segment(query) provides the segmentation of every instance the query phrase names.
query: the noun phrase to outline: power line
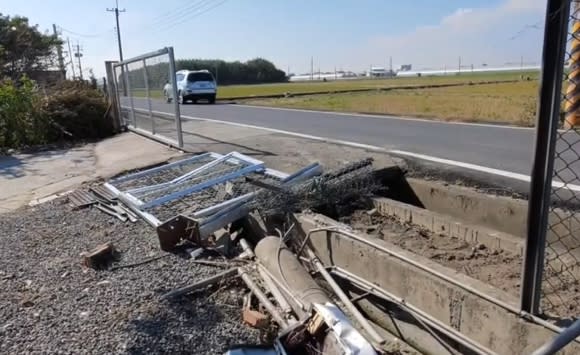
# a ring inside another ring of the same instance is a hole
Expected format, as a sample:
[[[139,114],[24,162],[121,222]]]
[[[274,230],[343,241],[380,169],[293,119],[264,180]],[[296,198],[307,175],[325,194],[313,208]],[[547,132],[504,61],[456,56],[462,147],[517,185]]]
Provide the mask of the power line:
[[[61,31],[64,32],[80,37],[91,38],[99,37],[112,33],[113,30],[109,30],[104,32],[93,34],[86,34],[80,33],[73,31],[67,29],[62,27],[63,26],[58,26]]]
[[[174,9],[154,18],[146,25],[141,27],[144,28],[151,29],[153,26],[164,23],[169,22],[182,16],[185,16],[190,13],[206,5],[205,3],[211,3],[211,0],[200,0],[189,4],[183,7]]]
[[[221,1],[214,4],[216,5],[205,8],[201,11],[192,14],[192,16],[185,16],[185,13],[184,15],[184,19],[175,23],[173,23],[166,27],[159,29],[155,29],[158,31],[157,33],[163,32],[173,28],[194,18],[198,17],[203,14],[220,6],[229,0],[223,0]]]

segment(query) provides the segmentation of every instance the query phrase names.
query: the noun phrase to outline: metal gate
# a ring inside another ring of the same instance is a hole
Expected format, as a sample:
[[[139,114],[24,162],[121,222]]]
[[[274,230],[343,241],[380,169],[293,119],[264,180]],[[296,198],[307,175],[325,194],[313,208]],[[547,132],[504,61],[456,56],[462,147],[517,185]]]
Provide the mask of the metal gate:
[[[180,111],[177,99],[169,103],[164,99],[166,95],[177,98],[177,88],[175,80],[175,60],[172,46],[164,48],[113,64],[113,78],[116,89],[118,108],[121,123],[128,129],[148,137],[179,148],[183,147]],[[171,109],[167,110],[169,105]]]

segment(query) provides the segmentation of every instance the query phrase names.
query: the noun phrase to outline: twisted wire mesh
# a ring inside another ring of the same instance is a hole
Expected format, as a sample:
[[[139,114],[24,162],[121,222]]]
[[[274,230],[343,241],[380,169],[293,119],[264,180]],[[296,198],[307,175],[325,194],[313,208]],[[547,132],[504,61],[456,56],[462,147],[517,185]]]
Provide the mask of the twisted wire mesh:
[[[548,227],[546,239],[546,247],[542,285],[542,311],[560,317],[577,316],[580,311],[580,216],[577,211],[580,204],[579,191],[575,191],[573,185],[580,185],[580,27],[580,3],[575,0],[565,4],[572,6],[570,14],[568,39],[566,49],[566,64],[564,74],[562,100],[562,112],[560,126],[557,135],[554,163],[553,179]]]
[[[262,189],[251,202],[251,209],[256,209],[262,216],[279,215],[310,209],[318,209],[339,214],[343,211],[373,195],[381,186],[375,178],[371,158],[348,164],[338,169],[295,185],[280,185],[275,189]]]

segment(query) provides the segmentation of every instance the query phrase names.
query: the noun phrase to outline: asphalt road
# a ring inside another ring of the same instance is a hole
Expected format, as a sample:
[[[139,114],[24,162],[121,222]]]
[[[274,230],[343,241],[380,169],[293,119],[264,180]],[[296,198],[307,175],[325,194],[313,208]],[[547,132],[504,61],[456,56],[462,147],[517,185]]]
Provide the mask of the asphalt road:
[[[466,124],[407,119],[384,116],[352,115],[307,111],[263,108],[231,104],[197,104],[181,105],[181,115],[246,124],[366,144],[416,153],[527,175],[530,173],[534,141],[534,130],[503,126]],[[567,133],[558,142],[557,148],[562,159],[556,160],[556,168],[560,173],[562,181],[578,185],[580,181],[576,176],[580,176],[580,135],[573,133]],[[173,105],[156,100],[152,100],[152,110],[173,113]],[[146,109],[148,105],[146,100],[136,97],[133,101],[136,108]],[[129,105],[125,98],[123,105]]]

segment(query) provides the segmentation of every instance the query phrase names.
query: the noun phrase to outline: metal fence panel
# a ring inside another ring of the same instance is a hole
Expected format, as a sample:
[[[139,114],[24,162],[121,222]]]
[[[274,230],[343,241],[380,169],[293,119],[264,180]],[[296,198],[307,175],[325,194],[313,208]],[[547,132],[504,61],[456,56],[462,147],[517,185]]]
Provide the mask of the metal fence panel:
[[[168,97],[176,97],[175,68],[173,49],[168,47],[114,64],[114,69],[121,120],[127,128],[157,140],[179,147],[183,147],[180,111],[178,103],[174,100],[169,103],[165,98],[165,92],[169,93]],[[174,110],[172,114],[162,113],[160,108],[170,104]]]

